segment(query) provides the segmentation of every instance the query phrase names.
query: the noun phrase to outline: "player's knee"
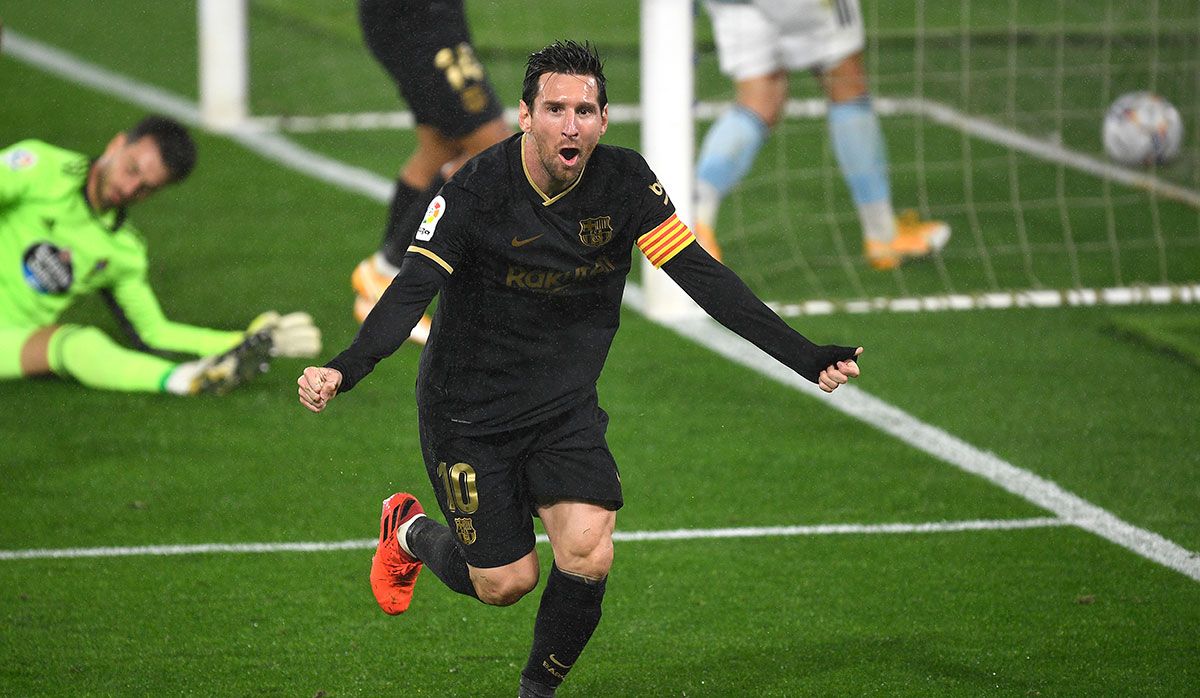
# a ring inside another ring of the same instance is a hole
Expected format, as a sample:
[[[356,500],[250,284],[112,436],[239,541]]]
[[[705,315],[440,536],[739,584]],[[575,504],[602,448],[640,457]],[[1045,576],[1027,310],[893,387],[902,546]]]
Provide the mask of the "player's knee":
[[[487,605],[506,606],[514,604],[536,587],[538,580],[538,569],[534,567],[530,569],[510,570],[501,574],[484,570],[479,570],[471,576],[478,599]]]
[[[603,534],[578,536],[555,549],[555,562],[559,569],[565,572],[592,579],[599,580],[607,576],[612,566],[614,555],[614,549],[611,536]]]

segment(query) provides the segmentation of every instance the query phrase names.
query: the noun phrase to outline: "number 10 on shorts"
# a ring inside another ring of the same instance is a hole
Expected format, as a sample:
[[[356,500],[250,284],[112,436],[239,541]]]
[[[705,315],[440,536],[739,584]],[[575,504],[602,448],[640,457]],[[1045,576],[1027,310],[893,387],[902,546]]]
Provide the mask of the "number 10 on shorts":
[[[466,463],[461,462],[448,467],[444,461],[438,464],[438,475],[445,490],[447,505],[452,512],[460,512],[466,514],[474,513],[478,507],[478,497],[476,483],[476,473],[473,467]]]

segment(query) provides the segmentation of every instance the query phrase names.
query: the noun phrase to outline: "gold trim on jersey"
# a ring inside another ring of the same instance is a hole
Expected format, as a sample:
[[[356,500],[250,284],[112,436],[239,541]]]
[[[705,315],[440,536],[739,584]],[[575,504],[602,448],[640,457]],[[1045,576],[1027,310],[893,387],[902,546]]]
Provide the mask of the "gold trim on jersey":
[[[413,252],[422,255],[436,263],[449,273],[453,274],[453,268],[446,262],[433,252],[413,245],[412,245],[407,248],[407,252]]]
[[[675,213],[652,230],[639,237],[636,244],[655,268],[659,268],[690,244],[696,240],[690,229],[679,219]]]
[[[568,188],[553,197],[549,197],[534,181],[527,166],[524,147],[527,134],[522,134],[520,147],[522,168],[528,182],[534,190],[543,200],[542,206],[548,206],[552,204],[563,197],[576,187],[581,180],[583,175],[582,169],[579,176]]]

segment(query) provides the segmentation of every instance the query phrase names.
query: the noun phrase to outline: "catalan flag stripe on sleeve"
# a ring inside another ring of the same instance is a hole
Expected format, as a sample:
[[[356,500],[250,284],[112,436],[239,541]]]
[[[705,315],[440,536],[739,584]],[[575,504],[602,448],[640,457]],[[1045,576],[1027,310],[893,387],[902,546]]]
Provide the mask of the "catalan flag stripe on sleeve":
[[[695,237],[684,223],[678,219],[677,214],[673,214],[652,230],[641,236],[637,241],[637,246],[656,268],[660,267],[688,245],[695,241]]]

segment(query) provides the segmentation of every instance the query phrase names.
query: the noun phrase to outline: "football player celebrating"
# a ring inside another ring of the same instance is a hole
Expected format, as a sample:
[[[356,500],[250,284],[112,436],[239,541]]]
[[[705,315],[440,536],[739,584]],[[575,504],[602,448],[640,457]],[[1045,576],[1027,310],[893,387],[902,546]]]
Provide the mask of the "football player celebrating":
[[[195,164],[196,146],[183,126],[165,117],[151,116],[112,138],[100,157],[94,159],[36,140],[24,140],[0,151],[0,380],[53,374],[73,378],[85,386],[102,389],[182,394],[224,393],[264,370],[271,355],[314,356],[320,351],[320,334],[307,314],[266,312],[254,320],[247,331],[223,331],[168,321],[147,281],[146,243],[127,219],[128,207],[187,177]],[[92,292],[101,292],[142,351],[124,348],[96,327],[56,323],[58,316],[79,297]],[[179,363],[151,354],[151,350],[199,355],[201,359]]]
[[[436,292],[441,294],[418,378],[419,428],[427,473],[449,527],[428,517],[412,494],[397,493],[385,500],[370,580],[383,611],[397,615],[408,608],[418,571],[426,564],[450,589],[492,605],[510,605],[535,588],[540,574],[531,511],[542,519],[554,556],[534,626],[531,652],[518,682],[520,696],[551,696],[576,662],[599,621],[613,554],[612,534],[623,499],[617,466],[604,438],[609,417],[597,403],[596,384],[618,325],[622,294],[635,247],[667,273],[713,317],[828,392],[860,374],[855,359],[862,347],[817,346],[796,332],[758,300],[736,275],[707,254],[676,215],[668,194],[638,152],[597,144],[609,121],[602,63],[591,45],[556,41],[529,58],[519,109],[521,132],[468,161],[432,202],[397,275],[348,348],[322,367],[308,367],[298,379],[300,403],[316,413],[361,381],[379,361],[397,349]]]

